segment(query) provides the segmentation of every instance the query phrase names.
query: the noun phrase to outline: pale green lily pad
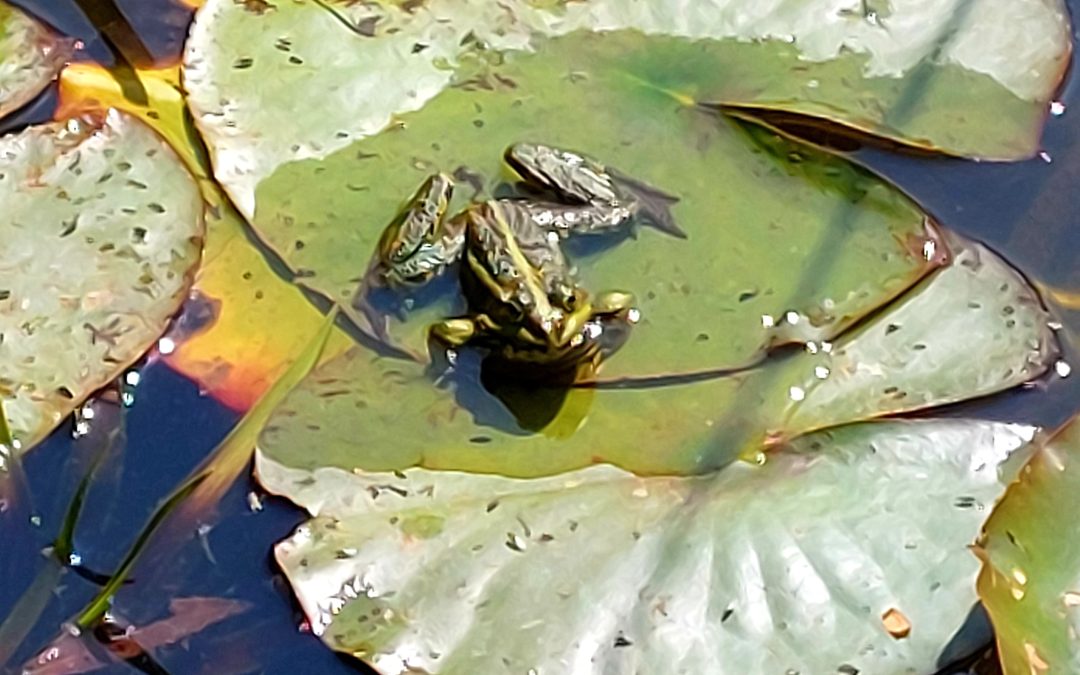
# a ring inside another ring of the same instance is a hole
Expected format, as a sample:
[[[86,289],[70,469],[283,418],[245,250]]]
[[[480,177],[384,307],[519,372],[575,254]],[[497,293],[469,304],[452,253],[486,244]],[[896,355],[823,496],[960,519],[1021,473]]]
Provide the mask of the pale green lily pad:
[[[315,630],[333,648],[369,659],[383,675],[414,672],[467,675],[496,672],[589,674],[650,673],[929,673],[976,598],[973,583],[979,565],[968,549],[987,511],[1016,471],[1005,459],[1028,441],[1033,429],[986,422],[954,420],[865,424],[809,435],[772,455],[764,466],[737,464],[721,472],[693,478],[643,478],[606,465],[534,481],[414,468],[402,473],[355,473],[338,469],[292,470],[258,455],[258,476],[272,491],[290,496],[318,516],[277,546],[276,554]]]
[[[651,34],[724,40],[729,47],[712,71],[729,74],[721,87],[708,92],[714,99],[816,115],[899,140],[956,154],[1013,159],[1034,153],[1048,102],[1068,64],[1070,46],[1068,16],[1062,0],[929,0],[922,2],[835,2],[828,0],[592,0],[588,2],[455,0],[366,3],[337,0],[291,0],[287,2],[206,1],[196,18],[185,56],[185,83],[196,120],[215,158],[216,175],[246,217],[257,213],[257,186],[290,161],[326,157],[383,128],[398,114],[419,109],[449,84],[461,54],[482,41],[499,50],[528,49],[541,37],[581,30],[638,29]]]
[[[60,37],[19,9],[0,0],[0,117],[7,115],[27,103],[45,88],[56,76],[70,57],[73,49],[73,41]]]
[[[100,116],[90,115],[28,129],[0,140],[0,236],[4,243],[0,256],[0,394],[15,440],[24,450],[41,439],[90,394],[115,377],[144,352],[164,330],[169,319],[184,300],[200,257],[203,231],[202,202],[197,186],[181,160],[154,132],[138,120],[114,110]]]
[[[1080,422],[1074,420],[1036,451],[985,525],[978,549],[983,565],[977,590],[994,624],[1004,675],[1021,675],[1080,672],[1080,543],[1074,533],[1080,505]]]
[[[377,357],[361,346],[318,368],[290,395],[270,420],[259,442],[265,456],[285,466],[309,471],[325,466],[372,471],[402,470],[412,466],[522,476],[550,475],[604,461],[641,474],[694,474],[724,465],[739,453],[748,454],[810,430],[987,395],[1036,378],[1056,358],[1057,344],[1037,297],[1021,276],[983,246],[956,240],[954,261],[861,326],[834,341],[810,342],[803,351],[772,359],[747,372],[661,387],[575,388],[550,401],[552,420],[532,426],[516,420],[501,402],[465,376],[437,387],[419,364]],[[527,399],[534,417],[544,411],[544,392]]]

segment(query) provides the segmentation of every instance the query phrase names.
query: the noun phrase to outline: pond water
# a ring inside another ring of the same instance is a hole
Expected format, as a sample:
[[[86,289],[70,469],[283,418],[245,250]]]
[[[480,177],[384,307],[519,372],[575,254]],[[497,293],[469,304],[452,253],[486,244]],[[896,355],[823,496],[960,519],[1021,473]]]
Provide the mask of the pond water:
[[[53,538],[76,487],[102,446],[110,453],[88,495],[75,546],[87,570],[105,572],[114,569],[160,500],[224,437],[239,415],[199,392],[198,388],[159,361],[142,364],[126,386],[130,405],[100,404],[101,415],[123,417],[121,425],[95,424],[88,435],[75,439],[70,425],[64,425],[24,461],[25,485],[18,499],[0,508],[0,524],[6,536],[0,555],[0,617],[7,616],[43,562],[39,550]],[[144,661],[112,666],[97,672],[128,672],[134,667],[147,672],[194,673],[370,673],[363,665],[334,655],[303,628],[303,617],[269,555],[272,545],[305,519],[303,513],[282,500],[263,497],[249,478],[234,486],[220,504],[221,519],[186,548],[166,559],[155,559],[153,550],[116,601],[115,615],[137,626],[160,618],[175,596],[229,597],[252,607],[191,639],[156,652],[156,664]],[[906,190],[945,225],[989,245],[1039,283],[1076,293],[1080,286],[1080,229],[1076,216],[1080,208],[1080,88],[1070,79],[1059,96],[1064,110],[1048,119],[1041,157],[1020,163],[1000,164],[905,156],[872,149],[858,151],[857,158]],[[83,40],[83,55],[114,67],[122,79],[125,63],[176,62],[191,13],[179,3],[162,0],[116,0],[124,16],[93,0],[20,0],[16,2],[63,33]],[[1056,426],[1075,413],[1080,396],[1080,377],[1073,377],[934,412]],[[55,635],[58,627],[95,594],[96,584],[70,573],[56,590],[57,596],[8,665],[22,663]],[[57,100],[54,88],[0,125],[3,132],[49,119]],[[975,621],[966,652],[988,642],[985,626]],[[1061,319],[1075,334],[1080,327],[1080,310],[1062,311]],[[1076,341],[1066,341],[1066,358],[1076,364]],[[1080,0],[1069,0],[1075,16]]]

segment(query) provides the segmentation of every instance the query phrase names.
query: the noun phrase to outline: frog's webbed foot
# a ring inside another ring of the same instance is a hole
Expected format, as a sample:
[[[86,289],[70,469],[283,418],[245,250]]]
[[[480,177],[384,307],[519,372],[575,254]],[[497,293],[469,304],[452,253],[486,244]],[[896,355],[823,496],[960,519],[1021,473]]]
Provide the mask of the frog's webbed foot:
[[[676,223],[671,211],[671,206],[680,201],[679,197],[663,191],[655,187],[626,175],[616,169],[608,167],[607,172],[615,186],[622,192],[631,196],[638,206],[636,214],[642,217],[662,232],[681,239],[687,238],[686,233]]]

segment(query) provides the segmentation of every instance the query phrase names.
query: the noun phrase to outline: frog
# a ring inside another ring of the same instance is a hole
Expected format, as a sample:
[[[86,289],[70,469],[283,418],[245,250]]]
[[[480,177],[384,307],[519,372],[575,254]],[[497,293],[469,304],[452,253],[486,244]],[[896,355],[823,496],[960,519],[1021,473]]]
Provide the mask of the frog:
[[[362,285],[400,290],[420,288],[456,265],[467,306],[467,314],[434,323],[428,330],[429,355],[451,355],[464,345],[481,347],[518,378],[562,377],[597,367],[619,342],[605,338],[613,334],[625,339],[626,329],[639,318],[631,293],[610,290],[593,296],[578,283],[560,242],[569,237],[626,231],[640,219],[673,236],[685,239],[685,234],[675,223],[669,208],[678,198],[626,175],[581,153],[534,143],[516,143],[505,150],[504,162],[519,175],[530,195],[517,198],[495,199],[472,203],[453,216],[447,215],[455,180],[442,172],[430,175],[383,231]],[[386,322],[358,292],[356,304],[381,340],[386,337]]]

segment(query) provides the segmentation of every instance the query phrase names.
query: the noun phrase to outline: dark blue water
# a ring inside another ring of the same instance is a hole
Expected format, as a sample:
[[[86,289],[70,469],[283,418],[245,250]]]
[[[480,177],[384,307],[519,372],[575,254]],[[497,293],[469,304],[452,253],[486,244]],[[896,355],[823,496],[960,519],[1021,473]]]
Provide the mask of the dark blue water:
[[[66,424],[26,458],[22,483],[11,502],[0,505],[0,526],[5,535],[0,557],[0,617],[7,616],[19,595],[45,561],[40,552],[54,538],[74,490],[99,452],[109,453],[96,474],[76,536],[76,550],[88,570],[106,573],[113,569],[156,506],[223,438],[238,417],[198,391],[197,387],[158,362],[141,368],[132,406],[99,403],[97,423],[88,436],[75,440]],[[251,603],[252,609],[154,654],[157,664],[168,673],[253,673],[284,674],[369,672],[360,664],[335,655],[300,627],[304,618],[270,558],[271,546],[304,520],[303,514],[282,500],[265,498],[261,512],[250,509],[249,497],[258,488],[246,477],[226,494],[214,526],[192,536],[188,544],[165,559],[150,557],[116,598],[114,615],[134,625],[144,625],[166,615],[170,599],[179,596],[225,597]],[[1080,215],[1080,91],[1069,81],[1060,95],[1066,113],[1049,119],[1043,145],[1049,158],[1006,164],[906,157],[873,150],[859,152],[860,159],[907,190],[946,226],[987,243],[1038,281],[1065,288],[1079,288]],[[119,14],[109,3],[92,0],[16,0],[64,33],[84,41],[84,55],[113,66],[122,80],[125,67],[177,59],[191,13],[167,0],[118,0]],[[972,415],[1055,426],[1080,409],[1080,377],[1073,377],[950,408],[944,414]],[[33,656],[97,591],[94,583],[68,572],[13,664]],[[52,90],[0,125],[0,132],[49,118],[56,100]],[[978,650],[990,640],[987,628],[975,615],[966,635],[956,641],[952,655],[959,657]],[[96,672],[117,673],[139,672],[129,665],[117,664]],[[1080,313],[1062,315],[1067,325],[1080,329]],[[1080,364],[1068,344],[1068,360]],[[1075,15],[1080,0],[1069,0]]]

